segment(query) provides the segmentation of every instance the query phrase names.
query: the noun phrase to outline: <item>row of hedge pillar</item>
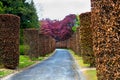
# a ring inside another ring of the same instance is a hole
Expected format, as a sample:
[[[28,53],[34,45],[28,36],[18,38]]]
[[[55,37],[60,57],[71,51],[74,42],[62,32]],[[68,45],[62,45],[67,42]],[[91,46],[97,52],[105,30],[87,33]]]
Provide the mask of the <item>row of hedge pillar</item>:
[[[15,69],[19,64],[19,36],[20,22],[20,18],[17,16],[10,14],[1,14],[0,17],[0,65],[4,65],[4,67],[12,69]],[[26,51],[25,54],[27,54],[31,57],[29,58],[38,58],[40,56],[44,56],[49,53],[50,53],[55,50],[55,40],[51,37],[46,35],[40,34],[38,30],[36,29],[25,29],[24,34],[25,38],[24,36],[25,45],[27,45],[31,48],[28,50],[24,50]]]
[[[89,12],[83,13],[79,16],[80,18],[80,24],[81,24],[76,33],[72,35],[72,37],[68,40],[67,41],[67,48],[71,48],[77,54],[82,56],[84,61],[84,63],[88,63],[92,65],[90,66],[96,66],[98,80],[119,80],[120,78],[120,70],[119,72],[120,66],[120,0],[91,0],[92,12]],[[78,45],[76,44],[79,43]]]
[[[49,53],[50,53],[55,50],[55,40],[51,37],[50,36],[39,33],[39,30],[37,29],[25,29],[24,32],[24,44],[28,46],[29,46],[30,49],[26,50],[25,51],[26,54],[30,56],[31,60],[33,58],[38,58],[40,56],[44,56]]]
[[[69,44],[65,45],[69,48],[72,48],[75,52],[83,57],[85,63],[90,63],[92,66],[96,61],[96,68],[97,72],[98,80],[119,80],[120,78],[120,74],[119,70],[120,66],[120,0],[91,0],[92,12],[90,13],[85,13],[80,15],[81,26],[80,27],[78,30],[79,34],[76,32],[68,41]],[[11,68],[15,68],[18,64],[19,60],[19,29],[20,21],[19,17],[12,15],[0,15],[0,59],[2,59],[5,67]],[[46,38],[48,36],[44,36],[44,41],[46,42],[40,43],[45,47],[44,49],[46,50],[41,49],[36,43],[36,42],[40,45],[39,40],[41,41],[42,38],[37,30],[32,38],[29,36],[30,41],[28,41],[31,49],[32,51],[30,51],[30,56],[34,56],[43,55],[45,54],[44,51],[48,50],[48,49],[44,43],[47,43]],[[40,52],[40,50],[42,54],[31,54],[33,53]],[[33,35],[34,31],[33,31],[29,33],[32,35]],[[34,49],[38,49],[34,52],[32,52]],[[76,39],[79,37],[76,37],[80,35],[79,39]],[[35,35],[35,34],[39,34],[40,35]],[[81,47],[76,47],[76,46],[80,46]],[[80,45],[78,44],[76,43],[80,43]],[[37,39],[35,38],[38,37]],[[11,32],[12,30],[12,34]]]

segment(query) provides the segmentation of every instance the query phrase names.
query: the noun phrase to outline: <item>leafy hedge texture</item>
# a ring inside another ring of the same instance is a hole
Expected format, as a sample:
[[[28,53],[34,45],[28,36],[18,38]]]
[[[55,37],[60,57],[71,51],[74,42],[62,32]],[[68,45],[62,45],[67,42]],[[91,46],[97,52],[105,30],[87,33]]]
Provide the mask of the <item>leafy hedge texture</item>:
[[[32,28],[28,29],[25,29],[24,32],[24,42],[26,46],[29,46],[29,51],[27,50],[25,50],[25,54],[28,54],[32,60],[32,58],[38,58],[39,56],[39,44],[38,46],[39,42],[39,38],[38,31],[39,30]]]
[[[80,57],[81,55],[81,49],[80,36],[80,27],[77,27],[76,32],[76,39],[75,37],[76,41],[76,45],[75,43],[76,47],[76,51],[75,51]]]
[[[98,80],[120,80],[120,0],[91,0],[92,4],[92,19],[93,35],[93,46],[95,54],[96,60],[96,65]]]
[[[40,50],[39,54],[40,56],[44,56],[49,53],[53,52],[55,49],[55,39],[54,39],[50,36],[49,35],[39,34],[39,52]]]
[[[25,54],[28,54],[32,60],[32,58],[38,58],[40,56],[44,56],[49,53],[50,53],[55,50],[55,40],[51,37],[50,36],[39,33],[39,30],[38,29],[28,28],[30,29],[25,29],[24,32],[24,44],[30,47],[29,50],[25,50]]]
[[[81,41],[80,39],[81,47],[81,52],[84,63],[90,63],[91,66],[94,66],[95,65],[95,61],[94,63],[95,59],[93,51],[93,43],[91,42],[93,42],[92,38],[92,34],[91,21],[91,12],[85,12],[87,13],[83,13],[79,16],[80,18],[80,24],[81,22],[80,27],[80,33]]]
[[[20,18],[17,16],[9,14],[0,14],[0,57],[4,66],[7,68],[9,68],[13,69],[17,67],[19,63],[19,34],[20,22]]]
[[[56,48],[67,48],[67,44],[68,40],[66,40],[62,41],[56,42]]]

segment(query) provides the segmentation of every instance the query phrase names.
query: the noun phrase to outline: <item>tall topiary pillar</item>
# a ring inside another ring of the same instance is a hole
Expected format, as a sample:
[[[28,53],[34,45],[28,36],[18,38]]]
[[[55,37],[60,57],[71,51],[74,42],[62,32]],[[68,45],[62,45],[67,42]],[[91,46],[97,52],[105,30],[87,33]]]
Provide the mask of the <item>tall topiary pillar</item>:
[[[0,17],[0,57],[4,66],[7,68],[9,68],[13,69],[17,67],[19,63],[19,34],[20,22],[20,18],[17,16],[9,14],[1,14]]]
[[[92,19],[93,33],[93,46],[95,54],[96,60],[96,65],[98,80],[120,80],[120,0],[91,0],[92,6],[92,16],[91,21]]]
[[[92,66],[95,66],[95,59],[93,51],[93,45],[92,34],[91,19],[91,12],[85,12],[87,13],[82,13],[80,16],[80,24],[81,22],[80,27],[80,37],[81,41],[80,39],[81,49],[81,54],[84,61],[84,63],[88,63]]]

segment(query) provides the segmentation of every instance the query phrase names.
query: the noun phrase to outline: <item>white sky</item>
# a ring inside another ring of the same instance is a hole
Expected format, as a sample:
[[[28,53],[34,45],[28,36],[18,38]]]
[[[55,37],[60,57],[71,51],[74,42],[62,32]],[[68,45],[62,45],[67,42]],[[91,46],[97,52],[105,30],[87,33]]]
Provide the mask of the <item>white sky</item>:
[[[73,14],[80,14],[84,12],[87,12],[91,10],[90,4],[90,0],[33,0],[35,4],[37,7],[37,11],[39,18],[40,19],[45,18],[49,18],[53,20],[54,19],[63,19],[66,15]],[[42,6],[42,10],[41,8]]]

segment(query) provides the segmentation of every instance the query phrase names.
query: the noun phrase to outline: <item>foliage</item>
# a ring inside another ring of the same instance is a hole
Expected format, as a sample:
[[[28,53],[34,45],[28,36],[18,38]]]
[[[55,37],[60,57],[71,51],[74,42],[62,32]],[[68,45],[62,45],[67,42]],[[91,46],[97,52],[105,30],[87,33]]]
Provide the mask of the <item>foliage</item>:
[[[0,78],[8,75],[12,73],[14,71],[10,70],[0,70]]]
[[[35,61],[31,61],[29,57],[27,56],[21,55],[20,58],[18,69],[22,69],[31,65],[35,63]],[[13,71],[15,70],[5,69],[0,69],[0,77],[3,77],[8,75],[15,72]]]
[[[31,28],[38,28],[39,27],[39,23],[38,18],[35,7],[34,6],[33,0],[31,0],[31,3],[26,2],[26,0],[0,0],[0,14],[4,14],[2,13],[7,14],[13,14],[19,16],[21,19],[21,24],[20,29]],[[20,34],[20,44],[23,44],[23,33],[21,29]]]
[[[0,14],[3,13],[4,13],[5,9],[3,6],[3,4],[0,0]]]
[[[36,62],[31,61],[29,57],[27,56],[21,55],[20,58],[19,64],[19,68],[24,68],[29,66],[35,63]]]
[[[37,58],[33,58],[30,60],[35,61],[39,61],[44,60],[45,57],[39,57]]]
[[[4,67],[13,69],[17,67],[19,62],[19,51],[18,47],[19,49],[19,43],[18,45],[19,39],[19,32],[20,18],[17,16],[10,14],[1,14],[0,17],[0,57],[2,60],[2,64],[3,62]]]
[[[23,50],[29,50],[29,46],[27,45],[20,45],[19,47],[20,55],[25,55],[25,51]]]
[[[80,22],[79,15],[77,15],[76,19],[75,24],[72,28],[73,31],[76,32],[78,26],[79,27],[80,26]]]
[[[9,14],[13,14],[18,15],[21,19],[21,28],[28,28],[35,27],[39,27],[38,23],[38,19],[35,7],[34,6],[33,0],[32,0],[30,4],[25,2],[25,0],[1,0],[0,3],[0,8],[3,7],[5,8],[4,13]]]
[[[91,37],[93,37],[92,33],[91,20],[91,12],[88,12],[80,14],[80,16],[79,16],[81,20],[80,19],[81,24],[80,31],[80,36],[81,50],[81,54],[84,61],[84,63],[88,63],[92,66],[95,66],[95,59],[93,49],[93,38]]]
[[[73,33],[72,27],[75,25],[76,19],[76,15],[75,14],[71,14],[67,16],[62,20],[60,21],[56,20],[44,19],[46,20],[41,20],[41,29],[40,27],[41,33],[49,35],[55,38],[57,41],[64,40],[68,39],[70,36],[71,38],[71,36]]]

